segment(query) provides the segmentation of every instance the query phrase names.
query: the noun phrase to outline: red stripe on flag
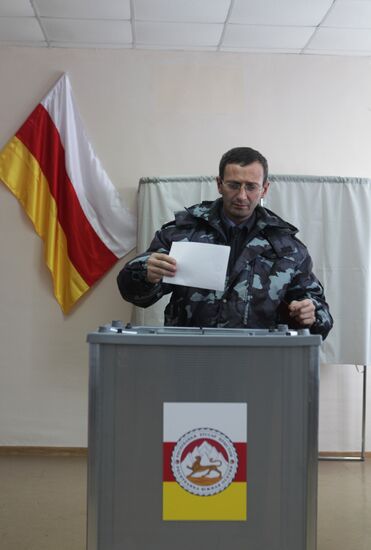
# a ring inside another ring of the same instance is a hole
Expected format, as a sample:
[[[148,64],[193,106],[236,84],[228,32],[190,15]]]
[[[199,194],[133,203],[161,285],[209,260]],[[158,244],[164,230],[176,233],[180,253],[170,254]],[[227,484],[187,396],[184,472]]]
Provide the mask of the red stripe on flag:
[[[247,443],[234,443],[235,448],[236,448],[239,460],[237,471],[234,480],[236,482],[246,482],[247,478]]]
[[[176,444],[177,443],[169,442],[164,442],[163,445],[163,481],[175,481],[171,467],[171,458],[173,450]]]
[[[232,443],[236,449],[238,456],[239,460],[236,475],[233,481],[236,482],[246,482],[247,478],[247,443]],[[163,481],[168,482],[175,481],[175,479],[171,467],[171,459],[172,455],[176,442],[163,442]]]
[[[37,160],[49,184],[50,191],[57,204],[58,220],[64,231],[67,239],[68,255],[74,266],[89,286],[98,280],[118,259],[105,245],[98,236],[86,217],[81,207],[74,188],[66,172],[65,161],[65,151],[60,139],[59,133],[46,109],[40,103],[31,114],[16,134]]]

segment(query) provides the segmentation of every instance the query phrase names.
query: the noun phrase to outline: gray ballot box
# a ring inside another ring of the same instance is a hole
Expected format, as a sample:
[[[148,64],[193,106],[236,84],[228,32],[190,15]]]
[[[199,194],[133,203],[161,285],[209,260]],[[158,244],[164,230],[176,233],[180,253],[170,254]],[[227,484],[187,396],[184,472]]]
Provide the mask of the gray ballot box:
[[[88,471],[88,550],[226,550],[316,550],[319,354],[320,336],[310,334],[308,330],[291,331],[284,325],[272,330],[132,327],[116,321],[88,335],[90,352]]]

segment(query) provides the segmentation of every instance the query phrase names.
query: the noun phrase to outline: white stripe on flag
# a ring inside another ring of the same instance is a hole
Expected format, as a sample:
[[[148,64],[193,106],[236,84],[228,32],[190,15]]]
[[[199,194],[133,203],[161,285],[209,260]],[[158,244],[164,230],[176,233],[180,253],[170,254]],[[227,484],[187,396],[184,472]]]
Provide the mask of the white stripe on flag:
[[[41,103],[48,112],[59,132],[60,138],[64,146],[66,158],[66,170],[76,193],[82,209],[85,215],[97,234],[107,247],[119,258],[123,256],[135,247],[136,237],[136,218],[122,203],[119,195],[95,154],[86,134],[78,111],[75,105],[68,76],[64,74]]]
[[[207,427],[215,429],[220,431],[226,435],[234,442],[247,442],[247,403],[164,403],[164,426],[163,434],[165,442],[175,442],[183,435],[187,432],[193,429]]]

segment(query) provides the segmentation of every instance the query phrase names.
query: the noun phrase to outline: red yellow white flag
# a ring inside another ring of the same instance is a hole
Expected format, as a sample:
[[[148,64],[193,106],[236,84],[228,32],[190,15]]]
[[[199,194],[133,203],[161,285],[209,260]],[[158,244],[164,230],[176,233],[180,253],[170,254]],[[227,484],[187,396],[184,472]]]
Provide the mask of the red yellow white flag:
[[[163,424],[163,520],[174,521],[186,520],[223,521],[243,521],[247,519],[247,403],[164,403]]]
[[[31,220],[37,233],[44,240],[44,257],[53,278],[55,296],[64,313],[68,313],[72,307],[88,290],[100,278],[122,257],[135,246],[136,219],[121,202],[117,191],[111,182],[94,152],[85,132],[80,116],[75,104],[68,76],[64,74],[31,114],[0,153],[0,178],[20,202]]]

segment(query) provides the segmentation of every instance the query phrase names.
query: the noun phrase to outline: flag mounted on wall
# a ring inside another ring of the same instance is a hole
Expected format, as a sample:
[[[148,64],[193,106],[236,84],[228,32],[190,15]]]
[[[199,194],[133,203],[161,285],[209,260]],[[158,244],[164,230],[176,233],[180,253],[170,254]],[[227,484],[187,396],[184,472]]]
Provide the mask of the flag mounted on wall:
[[[64,313],[68,313],[73,306],[115,263],[135,246],[136,232],[136,218],[121,203],[119,195],[95,154],[85,132],[79,113],[75,105],[68,76],[64,74],[28,118],[0,153],[0,178],[20,202],[31,220],[37,233],[44,240],[44,256],[53,278],[55,296]]]

